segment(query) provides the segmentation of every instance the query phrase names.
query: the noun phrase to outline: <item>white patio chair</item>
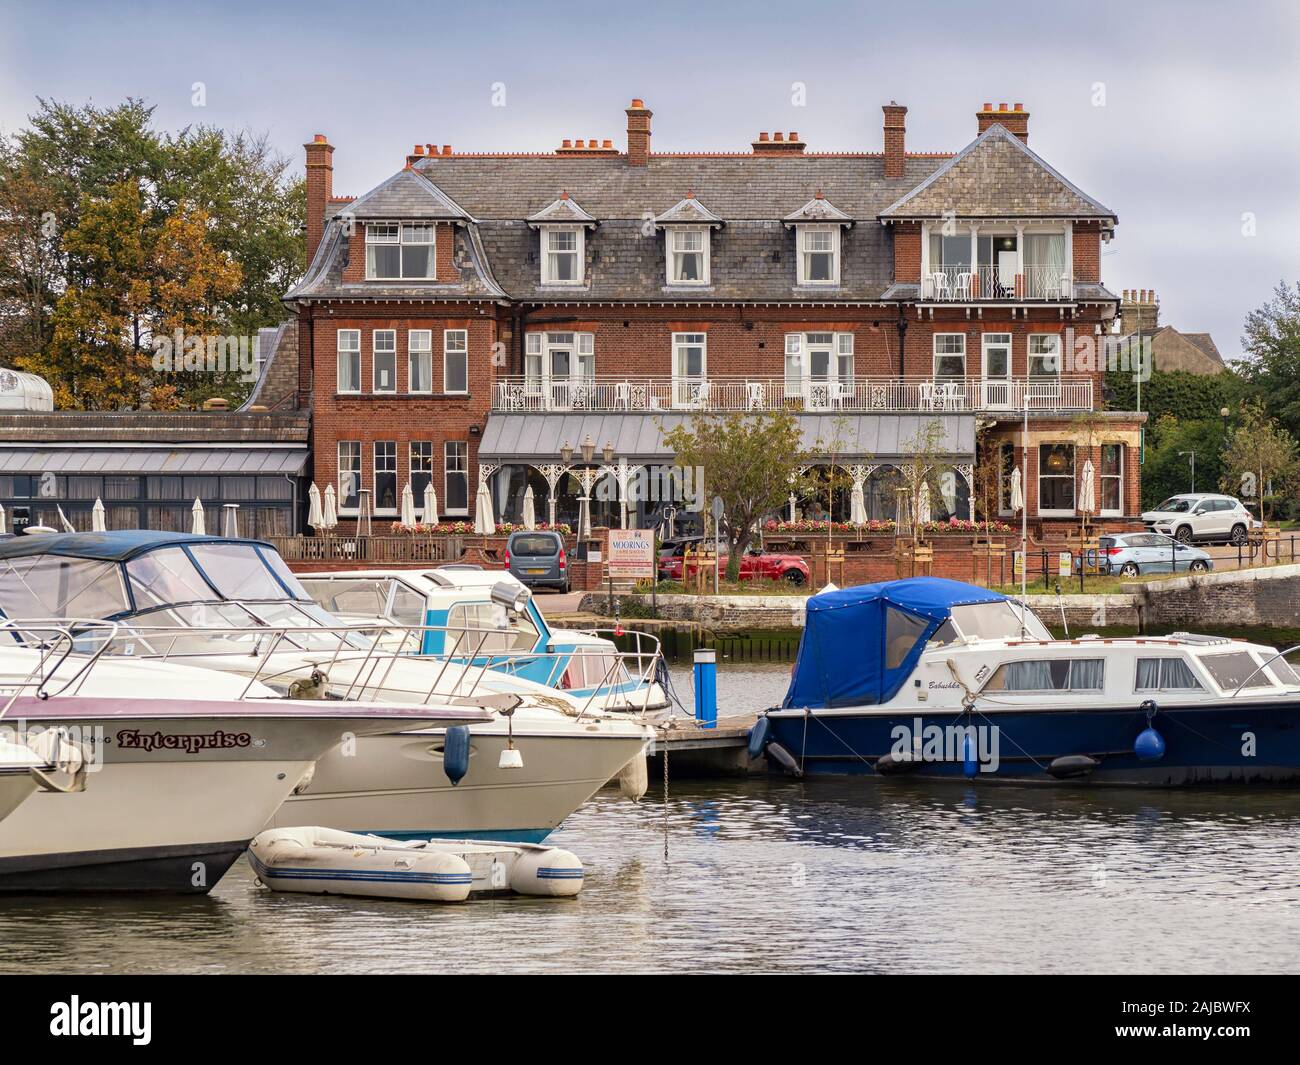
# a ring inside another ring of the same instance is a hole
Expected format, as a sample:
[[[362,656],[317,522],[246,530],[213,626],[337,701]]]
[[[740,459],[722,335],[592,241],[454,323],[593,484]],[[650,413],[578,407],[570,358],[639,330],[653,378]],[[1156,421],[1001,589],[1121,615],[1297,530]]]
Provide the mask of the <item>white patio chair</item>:
[[[765,405],[765,386],[763,382],[745,382],[747,410],[762,410]]]
[[[969,272],[961,272],[956,275],[955,289],[954,294],[957,299],[962,300],[968,300],[971,298],[972,284],[972,274]]]
[[[631,387],[629,383],[625,382],[619,382],[615,386],[614,408],[630,409],[631,397]]]
[[[918,386],[919,392],[920,406],[923,408],[934,409],[935,405],[935,386],[933,382],[927,381],[923,381]]]
[[[693,388],[693,405],[696,410],[704,410],[708,408],[711,386],[711,382],[705,380]]]
[[[933,298],[938,299],[946,299],[950,298],[950,290],[949,281],[946,273],[942,272],[933,272],[931,275],[931,283],[933,291]]]

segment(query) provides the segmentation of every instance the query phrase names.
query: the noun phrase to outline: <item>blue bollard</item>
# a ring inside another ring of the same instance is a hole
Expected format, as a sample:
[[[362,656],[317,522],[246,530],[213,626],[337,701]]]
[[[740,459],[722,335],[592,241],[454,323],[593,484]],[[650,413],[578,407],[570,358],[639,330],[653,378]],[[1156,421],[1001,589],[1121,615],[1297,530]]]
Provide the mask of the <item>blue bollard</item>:
[[[717,720],[716,677],[716,651],[708,649],[694,651],[695,716],[700,728],[715,728]]]

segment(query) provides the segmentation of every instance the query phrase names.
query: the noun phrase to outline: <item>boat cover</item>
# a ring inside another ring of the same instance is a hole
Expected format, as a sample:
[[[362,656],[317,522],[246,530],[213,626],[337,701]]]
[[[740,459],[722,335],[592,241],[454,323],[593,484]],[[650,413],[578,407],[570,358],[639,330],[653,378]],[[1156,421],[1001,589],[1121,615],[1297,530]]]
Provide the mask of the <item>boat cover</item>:
[[[918,577],[830,591],[810,597],[806,610],[806,625],[783,707],[815,708],[880,704],[892,698],[914,670],[928,640],[947,618],[953,606],[1004,601],[1007,597],[978,586],[942,578]]]

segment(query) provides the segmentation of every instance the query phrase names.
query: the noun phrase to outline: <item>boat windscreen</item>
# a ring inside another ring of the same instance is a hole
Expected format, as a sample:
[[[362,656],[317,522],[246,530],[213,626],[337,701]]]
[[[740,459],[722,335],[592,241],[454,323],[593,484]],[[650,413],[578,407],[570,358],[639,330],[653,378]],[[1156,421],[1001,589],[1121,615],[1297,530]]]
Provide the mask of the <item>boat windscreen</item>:
[[[189,548],[202,571],[224,597],[233,600],[269,600],[290,598],[284,587],[276,578],[255,547],[246,543],[198,543]],[[304,590],[302,598],[309,599]]]
[[[1010,601],[953,606],[952,618],[964,636],[989,639],[1021,637],[1022,633],[1021,606]],[[1030,638],[1043,640],[1051,639],[1051,634],[1032,611],[1024,610],[1023,633]]]
[[[216,595],[184,550],[179,547],[169,547],[148,552],[126,562],[127,573],[137,610],[144,610],[174,604],[216,599]]]
[[[9,619],[58,618],[68,617],[102,619],[124,612],[129,608],[118,564],[114,562],[47,555],[32,555],[0,560],[0,613]]]

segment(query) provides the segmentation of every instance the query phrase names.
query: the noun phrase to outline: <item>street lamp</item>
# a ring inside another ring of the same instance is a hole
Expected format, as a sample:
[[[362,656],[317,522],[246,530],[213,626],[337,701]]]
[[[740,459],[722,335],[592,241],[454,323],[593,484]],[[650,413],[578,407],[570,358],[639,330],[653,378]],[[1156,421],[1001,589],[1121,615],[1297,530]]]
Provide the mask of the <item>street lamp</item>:
[[[563,462],[567,465],[571,463],[573,457],[574,451],[573,445],[566,440],[559,451]]]
[[[585,463],[591,463],[595,446],[589,433],[583,440],[581,447],[582,456]]]
[[[1179,457],[1190,456],[1191,478],[1191,492],[1195,494],[1195,477],[1196,455],[1195,449],[1187,451],[1181,451],[1178,453]]]
[[[612,463],[614,455],[614,447],[608,440],[603,447],[603,457],[606,464]]]

